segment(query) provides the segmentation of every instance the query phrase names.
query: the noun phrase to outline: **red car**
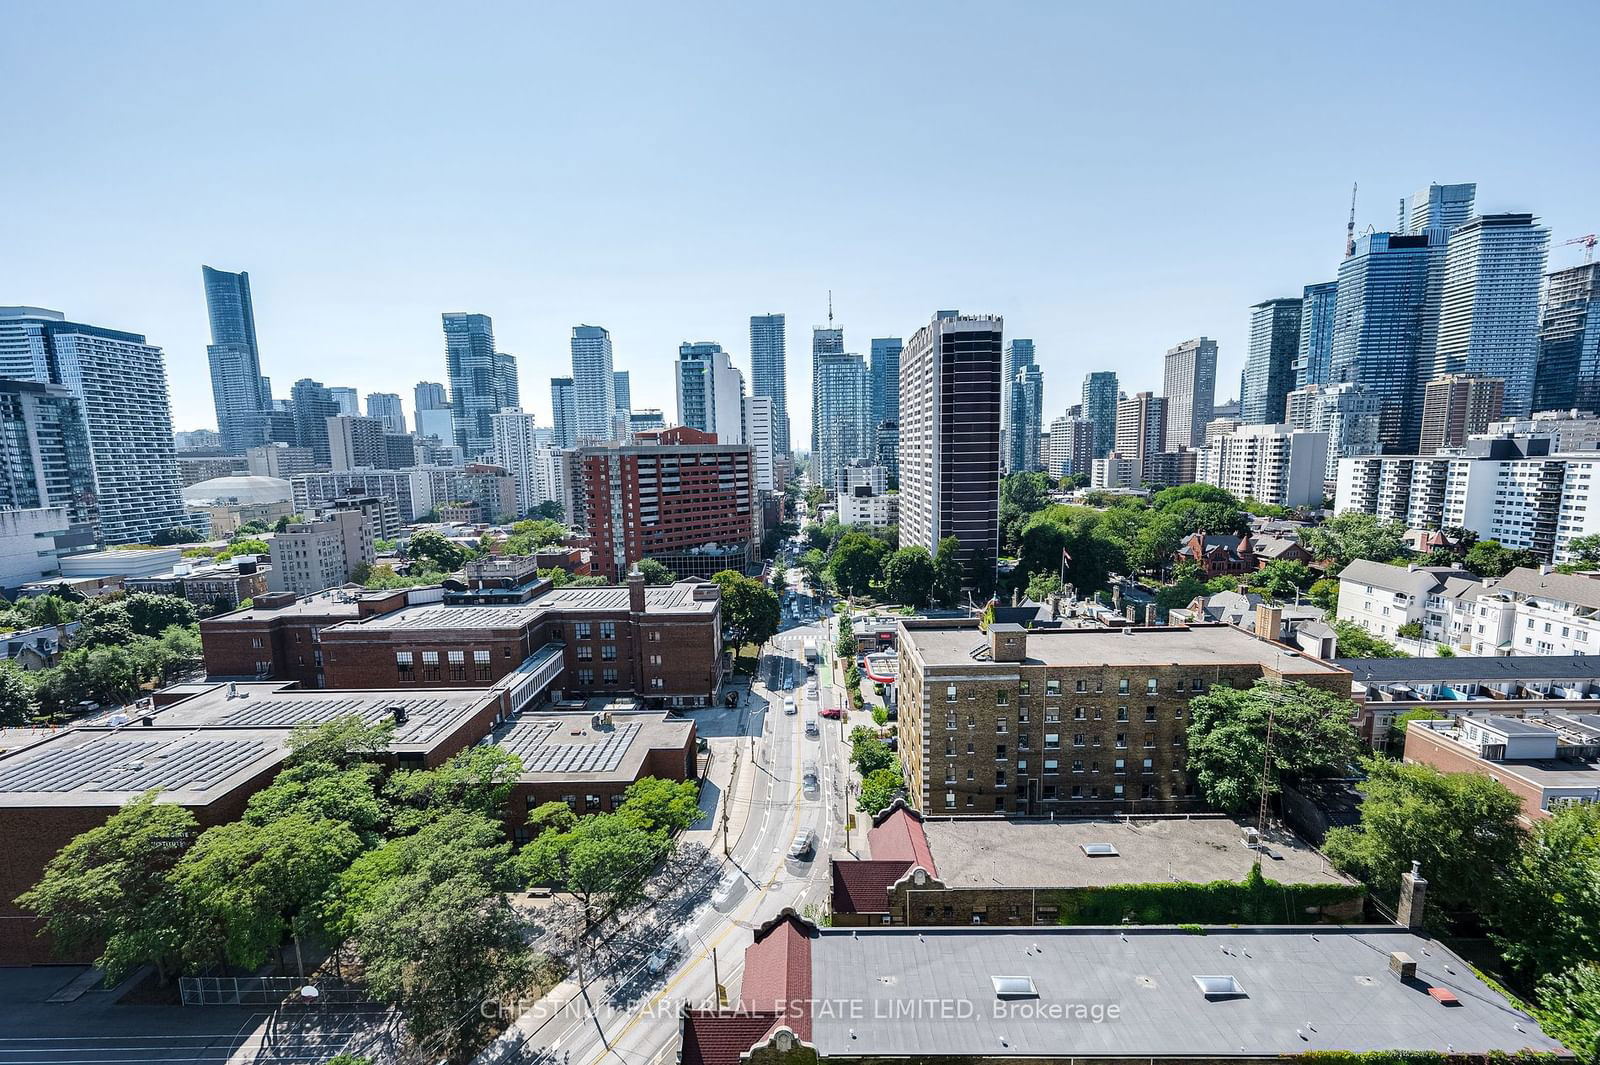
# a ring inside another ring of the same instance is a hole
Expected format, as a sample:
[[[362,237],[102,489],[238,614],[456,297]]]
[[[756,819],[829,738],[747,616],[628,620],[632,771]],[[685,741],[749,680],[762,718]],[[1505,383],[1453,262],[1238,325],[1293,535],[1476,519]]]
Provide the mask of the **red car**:
[[[841,715],[840,709],[836,707],[822,708],[819,712],[821,717],[833,719],[838,719]]]

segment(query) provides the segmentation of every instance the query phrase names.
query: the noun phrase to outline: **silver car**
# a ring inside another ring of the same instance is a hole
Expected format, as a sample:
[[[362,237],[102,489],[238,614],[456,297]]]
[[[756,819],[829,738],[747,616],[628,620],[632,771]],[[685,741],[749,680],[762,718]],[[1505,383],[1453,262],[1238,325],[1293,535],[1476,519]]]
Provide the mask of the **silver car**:
[[[792,859],[804,858],[812,852],[816,841],[816,835],[814,830],[808,827],[800,830],[794,838],[788,851],[788,857]]]

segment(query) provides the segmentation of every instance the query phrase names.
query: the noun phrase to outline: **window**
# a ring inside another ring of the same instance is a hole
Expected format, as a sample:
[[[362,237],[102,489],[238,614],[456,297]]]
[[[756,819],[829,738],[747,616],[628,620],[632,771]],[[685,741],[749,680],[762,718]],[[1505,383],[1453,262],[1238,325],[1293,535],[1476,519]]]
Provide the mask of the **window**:
[[[995,705],[999,707],[1004,707],[1009,705],[1009,694],[1007,690],[1002,689],[995,692]]]
[[[653,654],[649,656],[649,664],[653,666],[660,666],[662,663],[662,656],[658,654]]]
[[[1144,737],[1143,748],[1152,749],[1156,746],[1156,737],[1152,734],[1146,734]]]
[[[1116,720],[1119,722],[1125,722],[1129,720],[1128,713],[1128,708],[1125,706],[1119,706],[1116,715]]]
[[[1126,770],[1125,767],[1125,760],[1123,759],[1119,758],[1114,760],[1113,767],[1113,772],[1117,774],[1124,774]]]
[[[1120,732],[1116,734],[1115,746],[1119,749],[1125,749],[1127,746],[1127,733]]]
[[[601,646],[601,657],[603,661],[615,661],[617,658],[617,650],[615,645],[611,644],[607,644]]]
[[[600,796],[592,794],[586,794],[585,799],[585,806],[586,810],[591,812],[598,811],[601,806],[601,800]]]
[[[1059,709],[1053,708],[1047,708],[1044,713],[1044,723],[1058,723],[1060,720],[1060,713]]]
[[[1021,680],[1019,683],[1019,694],[1026,697],[1030,692],[1030,682],[1026,680]]]
[[[400,682],[412,682],[416,679],[413,670],[413,653],[409,651],[397,651],[395,655]]]
[[[956,804],[956,796],[954,791],[947,791],[945,794],[945,803],[946,807],[954,807]],[[954,781],[946,781],[950,783]]]
[[[609,668],[602,671],[602,683],[612,685],[618,683],[618,671],[614,668]]]
[[[465,651],[447,651],[447,659],[449,666],[450,678],[454,681],[465,681]]]
[[[1004,734],[1008,733],[1008,719],[1004,718],[997,718],[994,731],[998,734]]]
[[[995,788],[1003,788],[1007,786],[1006,774],[1006,770],[996,770],[995,777]]]
[[[1087,708],[1079,706],[1074,709],[1074,720],[1082,721],[1087,719]]]
[[[1071,771],[1074,773],[1082,773],[1084,770],[1084,764],[1082,760],[1074,760],[1071,764]]]
[[[1113,796],[1120,799],[1123,795],[1124,789],[1122,784],[1115,784],[1113,787]]]
[[[608,640],[615,639],[615,622],[606,621],[599,623],[599,633],[601,638]]]
[[[1046,679],[1046,693],[1047,697],[1059,697],[1060,693],[1060,683],[1059,679]]]
[[[1118,689],[1118,694],[1129,694],[1129,680],[1124,678],[1119,680]]]
[[[1083,693],[1087,691],[1086,681],[1083,679],[1078,679],[1076,682],[1075,689],[1077,693]]]
[[[957,687],[954,683],[946,686],[946,702],[956,702],[958,697],[957,691]]]
[[[585,686],[593,685],[593,671],[589,669],[581,669],[577,671],[577,676],[579,684]]]
[[[1158,690],[1158,682],[1157,678],[1150,678],[1147,680],[1146,693],[1149,694],[1156,694]]]
[[[1017,743],[1017,747],[1019,751],[1027,751],[1030,747],[1030,737],[1025,733],[1019,733]]]
[[[1054,774],[1058,773],[1058,761],[1055,759],[1045,759],[1043,764],[1044,768],[1044,773],[1049,774]]]
[[[1085,734],[1081,733],[1075,733],[1073,736],[1073,747],[1083,747],[1085,744]]]
[[[947,757],[955,757],[954,739],[947,737],[946,744],[946,749],[945,753]]]
[[[975,741],[969,740],[966,745],[966,753],[969,755],[975,754]]]
[[[1146,707],[1144,720],[1147,722],[1156,722],[1156,707],[1152,705]]]
[[[263,638],[259,636],[255,636],[251,638],[251,647],[254,649],[261,649],[264,645]]]
[[[474,650],[473,655],[476,679],[481,680],[490,680],[490,652],[486,650]]]
[[[588,639],[591,635],[591,623],[587,622],[578,622],[574,624],[574,639]]]
[[[577,798],[576,794],[569,794],[561,796],[561,801],[576,812],[577,806]]]
[[[646,642],[657,643],[661,642],[661,633],[657,630],[651,630],[646,633]]]
[[[1149,773],[1153,772],[1153,760],[1149,758],[1144,758],[1142,764],[1142,771],[1145,773]]]
[[[576,659],[579,661],[591,661],[593,657],[593,649],[591,645],[578,645],[576,648]]]
[[[1083,790],[1081,785],[1072,785],[1070,793],[1070,798],[1075,799],[1081,799],[1083,796]]]
[[[1044,748],[1048,750],[1060,749],[1060,739],[1059,734],[1053,733],[1046,733],[1044,739]]]
[[[1007,760],[1007,745],[1003,744],[997,744],[995,748],[995,760]]]
[[[946,730],[955,730],[957,727],[957,722],[954,714],[947,714],[946,719]]]
[[[655,678],[651,678],[650,683],[651,688],[654,689],[659,690],[664,688],[664,679],[657,677]]]

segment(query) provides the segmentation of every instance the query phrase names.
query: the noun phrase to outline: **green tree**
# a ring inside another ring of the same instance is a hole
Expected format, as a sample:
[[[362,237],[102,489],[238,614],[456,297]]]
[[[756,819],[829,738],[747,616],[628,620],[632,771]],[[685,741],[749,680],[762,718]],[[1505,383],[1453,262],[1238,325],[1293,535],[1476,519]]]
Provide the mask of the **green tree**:
[[[571,893],[581,905],[584,929],[591,930],[610,915],[638,900],[648,875],[665,850],[663,839],[618,813],[584,816],[568,831],[546,830],[521,850],[515,861],[522,879]]]
[[[1174,567],[1168,584],[1156,593],[1156,604],[1166,610],[1186,607],[1196,598],[1208,594],[1207,583],[1198,564],[1190,561],[1178,564]]]
[[[1423,629],[1420,621],[1411,621],[1398,626],[1396,630],[1396,636],[1403,639],[1420,640],[1423,634]]]
[[[0,661],[0,727],[13,727],[27,724],[38,709],[38,697],[25,672],[10,661]]]
[[[196,671],[203,665],[204,649],[197,625],[173,625],[164,630],[154,644],[155,660],[159,663],[161,679],[168,680]]]
[[[1371,635],[1354,623],[1334,620],[1331,625],[1336,635],[1336,656],[1343,658],[1387,658],[1410,657],[1393,644]]]
[[[864,533],[851,532],[844,535],[832,551],[828,566],[828,574],[843,595],[870,595],[872,585],[879,575],[890,552],[887,544]]]
[[[889,557],[883,568],[885,595],[892,602],[924,609],[931,600],[934,576],[933,561],[926,548],[918,546],[900,548]]]
[[[564,520],[564,511],[562,505],[556,500],[546,500],[538,505],[533,512],[536,517],[560,522]]]
[[[300,814],[321,820],[341,822],[349,826],[367,844],[373,844],[386,819],[386,812],[375,791],[381,768],[376,763],[360,762],[341,767],[326,763],[301,761],[286,765],[266,788],[250,797],[241,820],[259,826]]]
[[[140,661],[121,646],[102,645],[68,651],[52,671],[54,684],[50,689],[57,694],[65,708],[84,701],[112,704],[124,703],[137,696],[144,680]]]
[[[1337,610],[1339,590],[1339,583],[1337,579],[1329,578],[1323,578],[1312,583],[1307,595],[1308,600],[1314,605],[1326,612]]]
[[[399,771],[393,774],[384,788],[384,796],[392,808],[395,827],[402,831],[414,830],[448,810],[461,810],[491,819],[502,819],[522,766],[520,756],[496,744],[473,746],[454,756],[437,768]]]
[[[1133,508],[1119,507],[1110,509],[1120,513],[1110,518],[1090,507],[1061,505],[1049,507],[1035,514],[1024,524],[1021,535],[1022,548],[1017,573],[1060,573],[1066,561],[1066,578],[1080,595],[1087,595],[1106,587],[1111,572],[1127,572],[1126,546],[1112,525],[1116,517],[1137,512]]]
[[[963,569],[958,538],[947,536],[939,541],[933,560],[933,574],[932,595],[934,603],[947,608],[959,603],[963,577]]]
[[[858,797],[858,808],[867,813],[875,815],[890,805],[896,798],[905,794],[905,788],[901,771],[897,759],[890,767],[879,769],[864,777]]]
[[[222,961],[251,969],[264,963],[287,936],[294,942],[302,974],[301,944],[306,933],[320,930],[320,901],[340,874],[363,849],[363,842],[350,825],[298,813],[260,824],[238,821],[212,827],[200,835],[173,872],[173,881],[183,901],[186,957],[197,964]]]
[[[511,526],[511,532],[503,544],[504,553],[511,555],[528,555],[544,549],[564,543],[570,537],[570,531],[560,522],[547,519],[529,519],[516,522]]]
[[[1566,550],[1572,561],[1591,567],[1600,564],[1600,534],[1592,534],[1587,536],[1575,537],[1568,541],[1566,545]]]
[[[1592,1064],[1600,1060],[1600,964],[1590,961],[1562,973],[1545,977],[1538,984],[1539,1008],[1535,1011],[1543,1030],[1574,1052],[1578,1061]]]
[[[1000,488],[999,523],[1001,549],[1012,554],[1019,549],[1021,527],[1030,515],[1048,505],[1051,486],[1049,478],[1043,473],[1017,472],[1003,478]]]
[[[853,663],[858,650],[854,632],[853,621],[850,612],[846,611],[839,614],[837,620],[837,632],[835,642],[835,652],[838,657],[849,660]]]
[[[864,778],[879,770],[893,767],[896,763],[895,755],[883,741],[879,738],[874,730],[863,727],[858,727],[851,732],[851,759],[858,771]]]
[[[340,891],[351,888],[350,879],[359,879],[370,891],[354,890],[354,944],[372,994],[401,1013],[413,1041],[429,1060],[468,1061],[487,1040],[491,1023],[481,1005],[521,992],[530,976],[533,959],[527,946],[528,930],[506,897],[506,844],[486,842],[497,828],[479,818],[456,814],[446,830],[401,839],[380,864],[374,851],[356,861],[341,880]]]
[[[105,823],[75,836],[49,863],[40,882],[17,899],[19,905],[41,917],[59,952],[101,951],[96,962],[113,982],[142,964],[153,963],[164,982],[176,962],[183,919],[169,877],[195,836],[196,822],[191,812],[175,804],[158,802],[158,790],[151,790],[121,806]]]
[[[1350,511],[1335,516],[1320,525],[1303,530],[1300,535],[1301,542],[1315,559],[1330,561],[1330,574],[1335,573],[1357,558],[1386,562],[1405,555],[1405,526],[1398,521],[1382,521],[1373,515],[1357,511]]]
[[[663,564],[652,558],[645,558],[638,561],[637,568],[644,576],[648,585],[669,585],[677,581],[677,575]]]
[[[158,530],[152,535],[151,543],[156,546],[167,546],[202,542],[204,538],[199,531],[187,526],[173,526]]]
[[[822,584],[827,561],[824,552],[816,547],[812,547],[803,552],[798,560],[798,564],[803,571],[807,582],[815,587]]]
[[[252,555],[265,557],[270,555],[270,547],[267,542],[258,538],[243,538],[234,540],[214,556],[218,560],[226,560],[242,555]],[[285,531],[289,523],[287,518],[280,520],[279,532]]]
[[[1263,595],[1278,601],[1293,601],[1300,590],[1311,584],[1311,572],[1305,564],[1297,561],[1279,559],[1268,562],[1252,579],[1252,586]]]
[[[623,802],[617,812],[624,820],[649,833],[668,836],[684,830],[701,818],[698,786],[692,781],[675,781],[647,776],[635,782],[626,789]]]
[[[1058,573],[1041,571],[1033,574],[1029,577],[1025,590],[1026,597],[1031,601],[1040,603],[1048,602],[1051,597],[1062,593],[1063,589],[1060,578]]]
[[[736,647],[749,643],[761,645],[777,633],[781,617],[781,608],[777,594],[759,580],[747,577],[733,570],[724,570],[713,575],[711,579],[721,590],[720,609],[724,639]]]
[[[1600,959],[1600,807],[1573,804],[1556,809],[1550,818],[1536,822],[1516,861],[1506,870],[1504,900],[1499,909],[1494,938],[1506,959],[1526,972],[1554,974]]]
[[[1351,701],[1301,683],[1281,684],[1259,681],[1249,689],[1215,687],[1190,701],[1186,761],[1209,805],[1233,814],[1259,800],[1269,718],[1272,738],[1271,769],[1266,783],[1269,793],[1278,793],[1284,779],[1292,781],[1342,772],[1356,759],[1360,744],[1353,724],[1357,710]]]
[[[72,639],[72,647],[82,649],[106,646],[121,647],[129,643],[134,635],[133,623],[126,600],[119,598],[108,597],[97,601],[81,612],[79,619],[80,626]]]
[[[468,556],[467,550],[436,531],[425,529],[412,535],[407,544],[406,555],[408,559],[425,561],[433,569],[442,573],[451,573],[457,571],[466,563]]]
[[[1323,848],[1337,867],[1364,880],[1381,899],[1395,898],[1402,873],[1417,860],[1429,884],[1430,920],[1444,925],[1447,912],[1475,910],[1484,905],[1504,871],[1517,860],[1522,842],[1519,799],[1500,783],[1474,773],[1442,773],[1432,767],[1369,758],[1359,826],[1333,828]]]
[[[1424,707],[1406,711],[1396,716],[1391,725],[1391,732],[1403,738],[1410,723],[1417,720],[1434,720],[1441,719],[1445,716],[1442,712],[1429,708]]]
[[[1466,552],[1462,560],[1464,567],[1483,578],[1500,578],[1518,567],[1537,567],[1540,563],[1539,556],[1530,551],[1509,549],[1494,539],[1478,540]]]
[[[396,727],[392,719],[369,725],[356,714],[348,714],[314,725],[299,725],[292,729],[287,741],[291,763],[322,763],[334,766],[347,766],[387,751]]]

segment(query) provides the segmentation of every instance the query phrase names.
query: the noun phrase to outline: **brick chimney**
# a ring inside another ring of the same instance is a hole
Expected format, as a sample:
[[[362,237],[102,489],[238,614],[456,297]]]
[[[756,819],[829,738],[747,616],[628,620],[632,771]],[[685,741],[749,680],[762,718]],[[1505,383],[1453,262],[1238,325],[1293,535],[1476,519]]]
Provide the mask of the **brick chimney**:
[[[1027,659],[1027,632],[1022,626],[1008,623],[990,625],[989,633],[991,657],[993,662],[1021,662]]]
[[[646,604],[646,579],[636,564],[627,575],[627,585],[629,593],[629,608],[632,613],[641,614],[645,612]]]
[[[1263,603],[1257,603],[1255,611],[1255,635],[1259,638],[1266,640],[1278,640],[1282,625],[1282,609]]]
[[[1397,921],[1400,925],[1412,930],[1419,930],[1423,927],[1424,921],[1427,882],[1420,874],[1420,863],[1413,860],[1411,869],[1402,875],[1397,911]]]

